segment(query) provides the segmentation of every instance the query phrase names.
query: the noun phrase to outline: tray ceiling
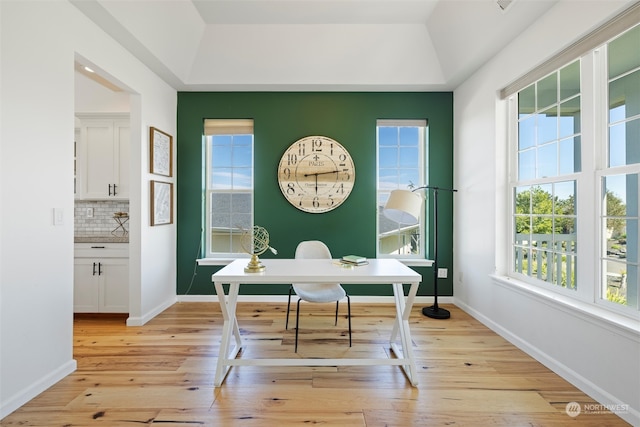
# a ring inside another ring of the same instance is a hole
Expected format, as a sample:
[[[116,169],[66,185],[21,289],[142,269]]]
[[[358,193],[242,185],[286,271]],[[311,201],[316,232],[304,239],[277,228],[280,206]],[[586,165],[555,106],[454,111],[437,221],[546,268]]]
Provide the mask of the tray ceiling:
[[[75,6],[174,88],[183,91],[247,90],[300,91],[352,91],[357,90],[400,91],[452,90],[552,7],[558,0],[514,0],[508,4],[503,0],[176,0],[70,0]]]

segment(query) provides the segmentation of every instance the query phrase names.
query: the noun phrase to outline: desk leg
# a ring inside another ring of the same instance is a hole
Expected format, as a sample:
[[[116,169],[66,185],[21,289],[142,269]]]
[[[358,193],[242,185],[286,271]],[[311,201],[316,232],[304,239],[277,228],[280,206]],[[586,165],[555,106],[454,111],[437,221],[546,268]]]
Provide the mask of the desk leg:
[[[230,284],[228,297],[226,297],[221,283],[215,282],[215,287],[224,321],[214,382],[215,387],[220,387],[231,367],[226,363],[229,360],[234,359],[242,347],[242,342],[236,316],[236,308],[239,289],[239,283],[234,283]],[[230,353],[230,347],[232,335],[235,337],[235,346]]]
[[[390,347],[397,357],[401,358],[409,362],[401,367],[414,387],[418,385],[417,372],[413,352],[411,335],[409,325],[409,319],[410,315],[417,291],[418,283],[412,283],[410,287],[408,296],[405,298],[402,284],[394,282],[393,286],[396,309],[396,317],[390,339]],[[401,348],[396,345],[396,340],[399,332],[400,336]]]

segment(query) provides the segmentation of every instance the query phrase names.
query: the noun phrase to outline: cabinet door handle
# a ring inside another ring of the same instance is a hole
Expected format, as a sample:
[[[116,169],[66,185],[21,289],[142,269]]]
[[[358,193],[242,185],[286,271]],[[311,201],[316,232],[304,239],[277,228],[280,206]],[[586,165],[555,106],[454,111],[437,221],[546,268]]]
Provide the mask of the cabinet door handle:
[[[116,196],[117,195],[116,188],[117,187],[116,184],[113,184],[113,196]]]
[[[110,196],[112,195],[111,192],[111,187],[112,185],[110,184],[108,185],[109,189],[108,195]]]
[[[101,263],[98,263],[98,275],[100,276],[102,273],[101,267]]]
[[[92,249],[103,249],[106,247],[104,246],[91,246]]]
[[[94,275],[95,277],[96,273],[96,264],[94,261],[93,266],[93,271],[92,275]]]

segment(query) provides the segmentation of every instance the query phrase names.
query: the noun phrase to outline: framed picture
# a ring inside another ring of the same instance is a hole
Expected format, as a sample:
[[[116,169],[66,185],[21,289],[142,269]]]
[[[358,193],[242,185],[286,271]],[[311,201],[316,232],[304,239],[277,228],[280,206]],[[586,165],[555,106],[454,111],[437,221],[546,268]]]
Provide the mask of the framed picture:
[[[151,208],[151,226],[167,224],[171,224],[173,221],[173,184],[171,183],[151,180],[150,194]]]
[[[150,173],[167,176],[172,176],[172,136],[154,127],[150,127]]]

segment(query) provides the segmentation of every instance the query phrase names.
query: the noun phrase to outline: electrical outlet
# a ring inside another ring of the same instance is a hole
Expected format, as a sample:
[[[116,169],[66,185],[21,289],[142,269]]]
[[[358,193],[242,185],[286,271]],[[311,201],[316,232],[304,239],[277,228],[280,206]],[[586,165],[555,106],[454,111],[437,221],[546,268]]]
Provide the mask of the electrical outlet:
[[[61,208],[54,208],[53,211],[53,223],[55,226],[64,225],[64,216],[63,209]]]
[[[94,216],[94,208],[90,207],[86,209],[86,216],[89,218],[93,218]]]
[[[438,278],[447,278],[448,276],[448,269],[446,268],[438,268],[437,275]]]

